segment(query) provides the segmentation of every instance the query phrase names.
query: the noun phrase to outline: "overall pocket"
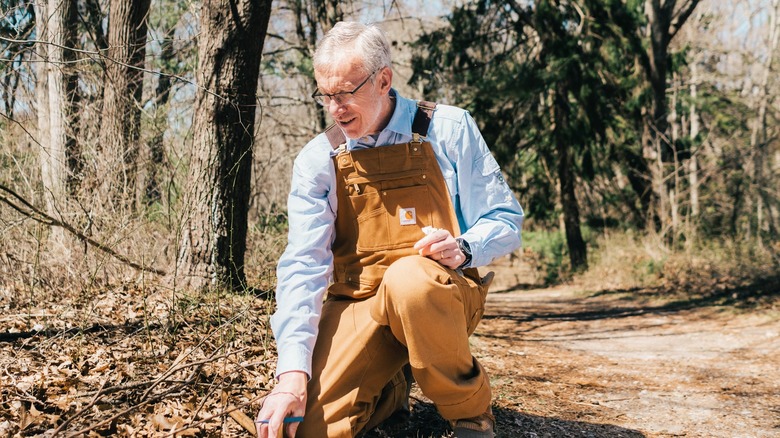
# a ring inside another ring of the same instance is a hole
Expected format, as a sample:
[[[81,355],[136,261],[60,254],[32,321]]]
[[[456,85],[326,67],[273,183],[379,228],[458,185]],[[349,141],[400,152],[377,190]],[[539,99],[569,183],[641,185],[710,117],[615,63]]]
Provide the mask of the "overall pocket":
[[[366,252],[409,247],[424,236],[421,229],[426,226],[432,226],[432,203],[427,185],[400,188],[384,189],[359,195],[350,196],[350,200],[357,216],[357,250]]]
[[[479,271],[475,268],[467,268],[463,270],[463,279],[467,282],[470,289],[468,297],[464,302],[467,306],[467,311],[466,315],[467,321],[467,329],[470,336],[473,333],[484,315],[486,299],[489,287],[492,282],[494,276],[493,272],[488,272],[484,277],[480,277]]]

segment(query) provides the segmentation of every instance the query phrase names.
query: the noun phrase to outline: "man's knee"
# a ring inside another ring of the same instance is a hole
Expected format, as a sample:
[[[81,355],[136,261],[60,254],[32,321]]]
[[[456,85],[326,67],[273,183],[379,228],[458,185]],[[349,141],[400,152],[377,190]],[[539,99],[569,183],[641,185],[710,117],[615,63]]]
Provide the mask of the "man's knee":
[[[383,280],[384,292],[390,300],[398,304],[409,301],[414,302],[419,302],[421,297],[425,297],[439,289],[447,282],[448,273],[442,266],[429,258],[415,255],[404,257],[391,264],[385,273]]]
[[[436,281],[439,274],[442,268],[438,263],[426,257],[415,255],[400,258],[389,266],[383,277],[383,281],[387,287],[402,291],[411,287],[419,288],[426,287]]]

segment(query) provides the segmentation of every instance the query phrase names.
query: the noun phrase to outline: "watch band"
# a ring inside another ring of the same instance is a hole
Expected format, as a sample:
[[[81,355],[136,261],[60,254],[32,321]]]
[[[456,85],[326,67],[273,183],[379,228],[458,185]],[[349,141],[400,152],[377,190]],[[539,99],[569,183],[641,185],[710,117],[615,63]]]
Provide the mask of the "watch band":
[[[472,254],[470,246],[468,242],[464,239],[460,237],[457,237],[456,240],[458,244],[460,251],[464,254],[465,258],[464,262],[458,267],[459,269],[465,267],[470,264],[472,258]]]

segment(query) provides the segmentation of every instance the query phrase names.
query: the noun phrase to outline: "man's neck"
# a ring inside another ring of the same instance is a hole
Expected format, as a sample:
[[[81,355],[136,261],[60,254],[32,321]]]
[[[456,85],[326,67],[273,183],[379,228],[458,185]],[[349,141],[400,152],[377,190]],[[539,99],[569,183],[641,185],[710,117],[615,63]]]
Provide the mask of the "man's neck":
[[[391,89],[387,96],[384,97],[382,105],[382,116],[381,121],[379,124],[379,131],[370,133],[367,135],[377,135],[383,130],[387,127],[394,113],[396,106],[396,101],[395,90]]]

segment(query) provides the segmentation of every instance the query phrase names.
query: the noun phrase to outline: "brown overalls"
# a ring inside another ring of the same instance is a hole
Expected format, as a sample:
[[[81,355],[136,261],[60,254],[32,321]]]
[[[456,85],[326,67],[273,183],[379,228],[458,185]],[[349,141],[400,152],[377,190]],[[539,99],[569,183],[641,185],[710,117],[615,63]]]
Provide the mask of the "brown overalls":
[[[313,377],[309,384],[306,416],[297,433],[297,437],[352,437],[362,430],[373,427],[407,404],[406,381],[402,368],[409,362],[415,379],[426,396],[433,400],[444,419],[468,418],[484,413],[490,403],[491,396],[488,377],[469,350],[468,337],[481,319],[488,285],[482,285],[477,269],[465,269],[463,275],[417,253],[412,245],[424,236],[421,228],[428,226],[447,229],[456,237],[459,233],[458,224],[445,182],[430,143],[417,140],[403,144],[340,152],[333,158],[337,174],[338,206],[335,241],[332,246],[334,258],[334,279],[323,307],[313,359]],[[432,104],[421,129],[418,121],[426,103],[420,103],[414,131],[426,135]]]

